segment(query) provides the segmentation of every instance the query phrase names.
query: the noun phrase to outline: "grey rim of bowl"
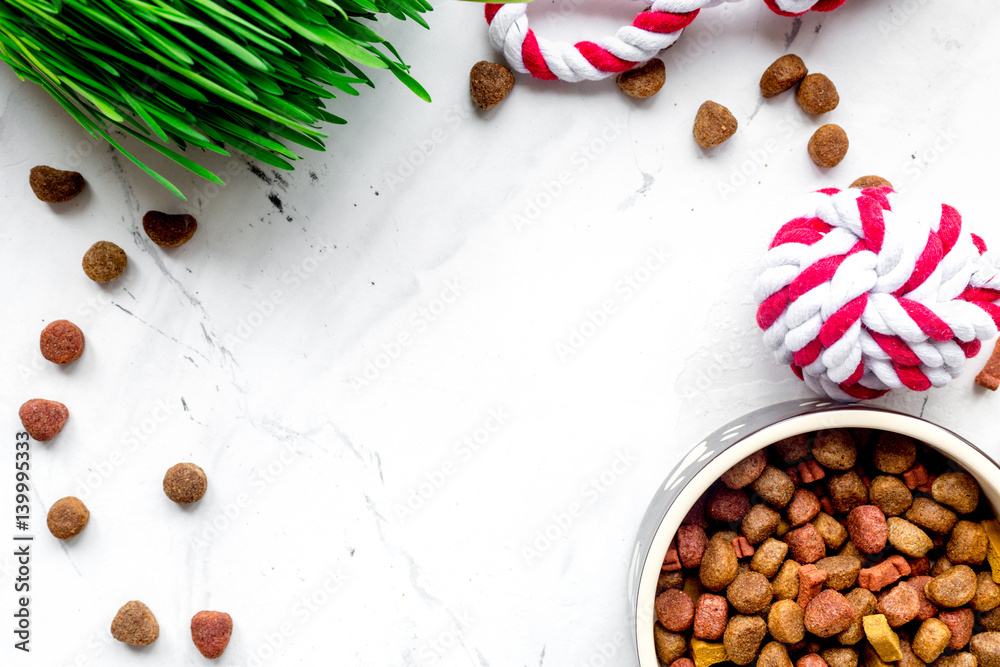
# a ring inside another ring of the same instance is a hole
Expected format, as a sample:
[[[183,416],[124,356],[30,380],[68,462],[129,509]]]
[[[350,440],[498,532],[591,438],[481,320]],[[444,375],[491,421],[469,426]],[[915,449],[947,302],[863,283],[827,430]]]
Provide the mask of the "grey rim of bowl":
[[[662,562],[673,536],[690,507],[729,467],[759,449],[791,436],[831,428],[868,428],[908,435],[936,449],[976,478],[995,512],[1000,505],[1000,470],[995,462],[968,441],[948,430],[917,417],[884,409],[811,400],[782,403],[749,413],[719,429],[685,456],[661,486],[642,522],[630,571],[629,594],[636,655],[639,667],[659,667],[653,639],[655,589]],[[699,469],[684,484],[684,477],[700,465]],[[664,497],[670,498],[667,508],[663,509]],[[713,452],[710,442],[723,449]]]

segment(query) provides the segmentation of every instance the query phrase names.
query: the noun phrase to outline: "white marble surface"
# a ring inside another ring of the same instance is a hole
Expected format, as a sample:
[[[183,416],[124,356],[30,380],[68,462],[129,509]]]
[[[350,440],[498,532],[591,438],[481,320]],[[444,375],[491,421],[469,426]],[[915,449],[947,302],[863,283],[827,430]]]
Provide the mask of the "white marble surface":
[[[854,0],[832,15],[779,19],[756,0],[706,12],[665,56],[669,81],[658,96],[641,104],[623,97],[611,81],[570,87],[519,79],[513,95],[491,113],[475,113],[466,93],[469,66],[491,57],[479,6],[445,0],[431,16],[431,32],[390,24],[387,31],[436,100],[426,105],[386,76],[359,98],[335,102],[349,126],[334,129],[329,153],[309,155],[293,174],[254,176],[242,161],[210,163],[237,173],[219,190],[172,170],[201,225],[190,244],[168,252],[151,245],[138,224],[146,209],[182,210],[181,204],[104,146],[95,146],[39,89],[0,72],[0,159],[4,302],[1,396],[8,452],[0,466],[0,543],[12,544],[13,443],[19,403],[36,395],[66,402],[73,416],[56,441],[33,446],[32,654],[12,650],[13,564],[9,546],[0,547],[1,665],[201,665],[187,633],[191,614],[205,608],[231,612],[237,629],[221,665],[629,665],[626,576],[635,530],[654,489],[689,446],[730,418],[771,402],[809,395],[804,386],[768,358],[755,328],[749,284],[768,237],[789,217],[788,198],[876,172],[930,207],[949,201],[986,240],[1000,243],[994,202],[999,8],[989,0],[962,2]],[[997,398],[972,386],[979,359],[955,385],[924,395],[903,395],[878,402],[935,420],[998,455]],[[842,105],[822,121],[804,117],[790,94],[762,104],[756,84],[764,67],[789,49],[837,82]],[[568,40],[608,33],[638,10],[636,3],[557,0],[530,9],[534,28]],[[77,166],[90,183],[84,195],[65,207],[40,204],[26,186],[32,165]],[[76,321],[88,336],[85,356],[69,368],[54,368],[38,356],[37,335],[46,322],[62,317]],[[160,619],[161,640],[138,651],[111,640],[107,628],[119,604],[143,599]],[[737,136],[715,151],[701,151],[689,137],[695,109],[709,97],[730,107],[741,123]],[[211,490],[197,506],[182,510],[165,499],[159,485],[167,466],[193,460],[208,471]],[[101,238],[121,244],[131,259],[125,276],[104,288],[79,270],[85,248]],[[70,544],[57,543],[43,528],[50,503],[73,493],[93,511],[89,528]],[[841,123],[853,142],[844,163],[825,173],[811,165],[804,146],[815,125]],[[614,311],[592,329],[584,323],[602,307]],[[562,193],[545,194],[563,173]]]

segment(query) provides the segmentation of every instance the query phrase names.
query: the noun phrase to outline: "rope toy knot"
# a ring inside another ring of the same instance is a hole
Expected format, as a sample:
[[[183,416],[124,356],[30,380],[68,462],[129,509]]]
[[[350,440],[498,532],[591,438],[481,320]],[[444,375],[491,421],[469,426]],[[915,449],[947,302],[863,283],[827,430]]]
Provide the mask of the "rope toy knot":
[[[653,0],[652,5],[637,15],[632,24],[621,28],[614,35],[595,41],[583,41],[573,44],[558,42],[539,37],[529,27],[527,15],[528,3],[486,4],[485,14],[492,46],[503,53],[511,69],[540,79],[573,82],[602,79],[631,69],[653,58],[662,50],[674,44],[682,32],[697,16],[700,10],[740,0]],[[770,9],[781,16],[798,16],[810,11],[832,12],[847,0],[764,0]]]
[[[754,286],[757,316],[767,347],[815,391],[842,402],[877,398],[898,387],[921,391],[943,386],[961,373],[966,360],[979,353],[982,341],[996,337],[1000,324],[1000,259],[979,236],[964,230],[958,210],[943,204],[939,215],[908,214],[891,187],[856,190],[825,189],[813,194],[815,213],[790,220],[774,237]]]

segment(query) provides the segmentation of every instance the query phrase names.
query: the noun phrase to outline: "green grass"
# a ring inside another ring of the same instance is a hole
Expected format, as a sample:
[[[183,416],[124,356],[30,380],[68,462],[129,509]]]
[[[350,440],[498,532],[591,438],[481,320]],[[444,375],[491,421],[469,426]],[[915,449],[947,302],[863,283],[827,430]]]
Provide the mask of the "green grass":
[[[233,148],[276,168],[291,169],[302,148],[324,151],[326,135],[319,124],[346,122],[326,109],[326,101],[340,93],[358,96],[360,86],[374,87],[365,68],[387,69],[420,97],[430,101],[427,91],[413,78],[396,50],[372,29],[381,14],[428,27],[422,15],[432,7],[424,0],[0,0],[0,55],[22,79],[38,83],[91,134],[105,140],[178,197],[185,197],[177,187],[122,146],[110,132],[117,128],[205,179],[222,184],[222,180],[192,158],[206,151],[228,155]]]

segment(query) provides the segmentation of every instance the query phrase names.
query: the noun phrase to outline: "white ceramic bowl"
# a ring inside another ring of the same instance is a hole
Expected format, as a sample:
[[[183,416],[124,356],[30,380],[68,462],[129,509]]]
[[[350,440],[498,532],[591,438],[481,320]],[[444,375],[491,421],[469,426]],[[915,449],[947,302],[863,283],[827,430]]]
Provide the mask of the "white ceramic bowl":
[[[653,499],[640,526],[629,574],[629,602],[637,662],[640,667],[660,667],[655,652],[653,634],[655,593],[662,562],[676,530],[692,505],[727,469],[753,452],[793,435],[831,428],[868,428],[893,432],[913,437],[939,451],[977,479],[987,500],[996,511],[1000,506],[1000,470],[996,463],[972,444],[950,431],[917,417],[877,408],[842,404],[816,399],[777,404],[750,413],[722,427],[690,451],[666,479]]]

